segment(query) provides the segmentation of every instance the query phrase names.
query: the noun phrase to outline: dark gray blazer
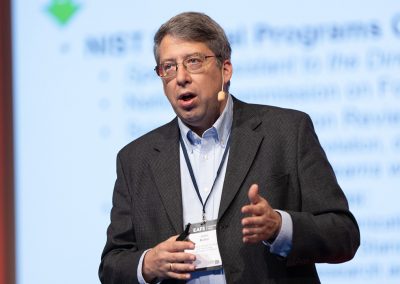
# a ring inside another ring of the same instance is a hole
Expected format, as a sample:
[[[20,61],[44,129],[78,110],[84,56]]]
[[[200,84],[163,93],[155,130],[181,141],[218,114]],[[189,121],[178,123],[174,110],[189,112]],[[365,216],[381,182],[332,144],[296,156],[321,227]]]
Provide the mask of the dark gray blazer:
[[[218,241],[227,283],[320,283],[314,264],[320,262],[335,263],[351,260],[359,245],[360,239],[358,226],[348,207],[347,201],[337,182],[333,171],[315,133],[310,117],[302,112],[274,107],[249,104],[234,99],[234,106],[231,145],[219,211],[217,231]],[[114,191],[110,225],[107,232],[107,241],[103,252],[99,273],[102,283],[137,283],[136,272],[139,259],[145,249],[150,248],[183,230],[179,154],[179,129],[176,118],[169,123],[143,136],[124,147],[117,156],[117,178]],[[287,211],[293,219],[293,246],[288,258],[283,258],[270,253],[264,244],[242,244],[241,207],[248,203],[247,191],[252,183],[259,184],[260,194],[266,198],[273,208]],[[180,283],[173,279],[162,283]]]

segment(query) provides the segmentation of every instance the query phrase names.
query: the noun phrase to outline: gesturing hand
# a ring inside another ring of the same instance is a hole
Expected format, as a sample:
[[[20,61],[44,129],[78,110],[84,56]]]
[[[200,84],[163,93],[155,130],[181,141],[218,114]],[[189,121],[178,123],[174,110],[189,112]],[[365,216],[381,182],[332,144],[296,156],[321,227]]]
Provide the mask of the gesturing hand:
[[[242,229],[243,239],[243,243],[255,243],[261,241],[266,241],[272,238],[275,238],[279,232],[281,227],[281,222],[282,222],[280,214],[274,210],[264,198],[259,195],[258,185],[254,184],[249,188],[248,197],[250,201],[250,204],[242,207],[241,212],[250,216],[242,218],[243,231]]]
[[[185,253],[184,250],[189,249],[194,249],[194,244],[189,241],[176,241],[177,236],[174,236],[159,244],[147,252],[144,258],[142,270],[143,276],[147,283],[156,278],[174,278],[184,280],[190,279],[190,272],[194,271],[195,267],[192,263],[196,259],[195,255],[189,253]]]

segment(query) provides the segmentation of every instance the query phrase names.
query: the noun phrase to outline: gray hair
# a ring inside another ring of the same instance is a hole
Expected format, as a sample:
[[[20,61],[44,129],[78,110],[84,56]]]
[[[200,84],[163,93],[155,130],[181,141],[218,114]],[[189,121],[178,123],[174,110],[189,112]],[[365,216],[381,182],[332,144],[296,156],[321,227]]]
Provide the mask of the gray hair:
[[[225,33],[221,26],[206,14],[195,12],[185,12],[175,16],[162,25],[155,34],[153,51],[157,64],[159,63],[159,47],[163,38],[168,35],[184,40],[203,43],[216,55],[220,65],[226,59],[230,60],[231,56],[231,46]]]

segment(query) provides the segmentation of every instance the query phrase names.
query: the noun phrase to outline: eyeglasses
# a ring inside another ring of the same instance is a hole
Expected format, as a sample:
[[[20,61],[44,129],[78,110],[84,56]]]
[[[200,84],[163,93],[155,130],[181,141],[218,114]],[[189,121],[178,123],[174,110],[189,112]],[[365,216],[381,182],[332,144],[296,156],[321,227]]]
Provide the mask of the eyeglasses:
[[[203,72],[207,59],[213,57],[221,57],[219,56],[211,55],[207,56],[203,54],[198,53],[191,55],[184,59],[182,63],[178,63],[173,61],[167,61],[157,65],[154,69],[159,77],[164,78],[168,78],[176,76],[179,64],[182,64],[186,70],[190,73],[194,74]]]

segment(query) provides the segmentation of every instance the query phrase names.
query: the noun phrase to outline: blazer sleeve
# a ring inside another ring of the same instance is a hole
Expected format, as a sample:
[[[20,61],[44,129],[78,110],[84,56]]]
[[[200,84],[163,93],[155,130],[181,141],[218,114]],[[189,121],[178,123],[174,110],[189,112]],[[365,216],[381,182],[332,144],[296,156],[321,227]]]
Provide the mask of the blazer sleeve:
[[[333,170],[319,142],[310,117],[306,114],[300,121],[297,136],[297,159],[298,183],[300,190],[301,210],[287,212],[291,215],[293,222],[293,230],[292,249],[287,259],[287,265],[296,265],[325,262],[330,263],[337,263],[350,260],[355,255],[360,243],[360,235],[357,223],[349,209],[345,195],[338,184]]]
[[[117,176],[113,196],[113,206],[111,212],[111,222],[107,230],[107,241],[101,257],[101,263],[99,269],[99,277],[102,284],[123,283],[138,283],[137,276],[137,267],[141,256],[144,251],[137,248],[135,234],[132,219],[131,208],[132,200],[124,173],[124,169],[121,157],[121,153],[119,153],[117,159]]]

